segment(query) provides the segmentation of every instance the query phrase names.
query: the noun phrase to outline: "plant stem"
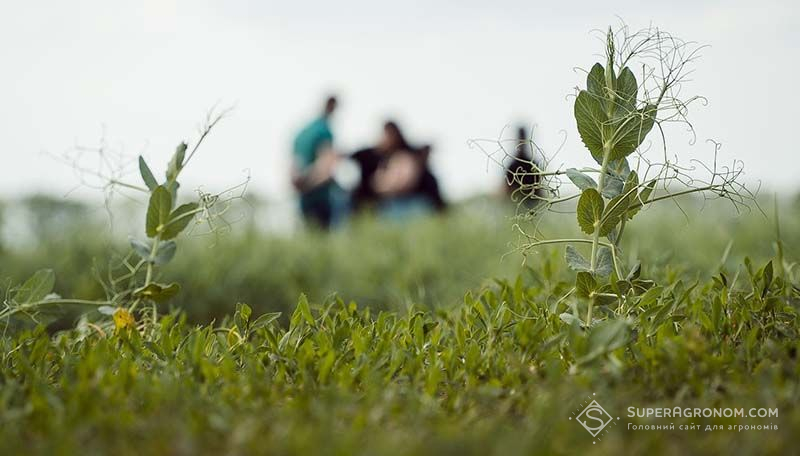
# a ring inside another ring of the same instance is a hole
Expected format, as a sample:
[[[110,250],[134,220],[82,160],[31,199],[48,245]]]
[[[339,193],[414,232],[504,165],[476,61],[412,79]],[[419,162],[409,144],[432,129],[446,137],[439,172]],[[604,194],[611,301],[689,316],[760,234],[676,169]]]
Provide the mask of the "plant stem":
[[[108,182],[113,185],[116,185],[130,189],[145,193],[149,193],[149,190],[146,188],[120,181],[115,179],[112,179]]]
[[[592,297],[589,302],[588,307],[586,325],[587,327],[591,325],[593,309],[593,307],[595,299],[596,298]]]
[[[607,168],[610,155],[610,147],[604,143],[604,148],[603,161],[601,166],[597,189],[602,198],[602,190],[604,186]],[[597,263],[598,247],[600,239],[600,228],[599,224],[595,228],[593,237],[590,264],[590,269],[593,274],[596,269]]]
[[[147,260],[146,272],[145,281],[143,287],[147,286],[151,283],[152,279],[155,258],[157,253],[161,237],[161,235],[157,234],[154,239],[150,254]],[[138,305],[141,301],[141,298],[137,298],[128,310],[132,312]]]
[[[626,224],[627,220],[627,216],[626,216],[622,219],[614,244],[615,246],[619,246]]]

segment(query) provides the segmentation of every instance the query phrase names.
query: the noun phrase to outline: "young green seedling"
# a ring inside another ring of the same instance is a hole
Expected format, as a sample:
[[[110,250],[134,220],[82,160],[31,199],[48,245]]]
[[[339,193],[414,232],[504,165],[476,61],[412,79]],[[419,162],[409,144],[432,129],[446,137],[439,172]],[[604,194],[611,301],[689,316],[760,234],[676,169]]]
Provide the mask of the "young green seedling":
[[[138,158],[139,173],[145,186],[123,182],[115,176],[105,176],[99,173],[93,173],[106,181],[104,189],[122,188],[146,194],[148,198],[145,225],[146,241],[130,237],[130,250],[119,266],[110,272],[107,282],[101,282],[107,294],[106,300],[65,299],[53,293],[55,278],[52,270],[40,270],[20,286],[12,290],[0,310],[0,321],[10,322],[14,317],[27,316],[36,321],[36,317],[45,310],[67,305],[89,306],[112,318],[113,324],[117,331],[135,326],[135,316],[141,305],[147,303],[151,304],[153,322],[157,317],[156,304],[169,300],[181,290],[178,283],[162,283],[157,280],[157,270],[171,261],[177,250],[176,238],[187,229],[192,221],[201,218],[213,229],[212,220],[221,216],[231,199],[238,198],[242,195],[223,197],[199,192],[198,200],[179,204],[179,178],[207,135],[225,113],[210,117],[198,140],[190,151],[186,143],[179,144],[168,163],[164,179],[159,182],[142,156]],[[234,188],[243,192],[247,182]]]

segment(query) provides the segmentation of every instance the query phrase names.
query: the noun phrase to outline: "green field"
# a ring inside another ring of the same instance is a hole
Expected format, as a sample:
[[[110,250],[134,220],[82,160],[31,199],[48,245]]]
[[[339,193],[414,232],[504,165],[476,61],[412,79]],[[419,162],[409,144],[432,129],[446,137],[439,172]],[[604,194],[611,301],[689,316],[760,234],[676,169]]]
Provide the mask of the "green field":
[[[98,177],[106,198],[118,193],[128,197],[123,204],[80,203],[41,196],[8,202],[1,207],[0,270],[4,300],[0,310],[0,454],[297,455],[760,454],[796,454],[800,438],[800,364],[797,359],[800,342],[800,199],[755,192],[740,161],[722,163],[719,143],[709,142],[714,157],[704,162],[676,156],[667,139],[676,123],[698,139],[688,116],[689,106],[707,101],[681,89],[695,76],[693,66],[704,47],[650,26],[636,33],[624,24],[605,33],[603,58],[586,69],[586,83],[573,93],[575,124],[589,166],[554,165],[555,155],[515,156],[513,196],[536,198],[535,203],[512,205],[509,197],[487,196],[454,203],[446,213],[391,222],[367,215],[329,233],[306,229],[283,232],[260,229],[259,220],[287,221],[287,215],[245,196],[246,182],[216,194],[182,188],[183,172],[208,133],[227,112],[209,113],[194,144],[180,143],[156,176],[143,156],[138,156],[138,175],[131,182],[124,164],[116,171],[101,147],[96,171],[71,163],[77,175]],[[327,193],[337,155],[328,153],[329,133],[308,153],[313,164],[292,176],[308,200]],[[372,181],[381,204],[417,201],[421,196],[402,185],[383,187]],[[389,174],[394,159],[410,151],[381,151],[380,174]],[[424,157],[411,159],[419,175],[404,184],[424,184]],[[509,157],[485,151],[501,164]]]
[[[778,264],[775,220],[755,211],[735,217],[725,206],[713,205],[701,212],[689,201],[686,218],[672,206],[646,212],[621,248],[626,265],[642,259],[640,281],[655,281],[634,306],[619,298],[598,306],[596,324],[583,328],[576,317],[585,314],[585,300],[573,294],[563,298],[574,284],[574,273],[565,267],[561,245],[516,254],[512,212],[486,199],[459,206],[446,217],[390,224],[365,219],[333,234],[306,232],[285,236],[265,234],[243,222],[210,246],[207,238],[187,238],[163,275],[182,284],[182,293],[163,305],[155,322],[149,310],[137,315],[136,330],[116,330],[112,321],[98,312],[75,307],[38,315],[42,326],[15,319],[0,341],[0,454],[463,454],[690,453],[787,454],[795,451],[800,427],[798,348],[799,271],[794,265],[800,245],[798,208],[789,203],[780,208],[783,261]],[[78,235],[92,229],[78,218],[61,220],[61,233],[26,244],[2,246],[2,275],[17,284],[39,267],[53,267],[56,293],[92,300],[103,296],[91,266],[94,258],[101,277],[110,250],[124,250],[124,240]],[[764,418],[629,418],[627,407],[779,409],[779,416]],[[572,419],[591,396],[618,420],[595,439]],[[542,229],[569,233],[573,215],[553,218]],[[629,425],[671,425],[674,429],[632,430]],[[770,430],[729,430],[738,425],[770,426]]]

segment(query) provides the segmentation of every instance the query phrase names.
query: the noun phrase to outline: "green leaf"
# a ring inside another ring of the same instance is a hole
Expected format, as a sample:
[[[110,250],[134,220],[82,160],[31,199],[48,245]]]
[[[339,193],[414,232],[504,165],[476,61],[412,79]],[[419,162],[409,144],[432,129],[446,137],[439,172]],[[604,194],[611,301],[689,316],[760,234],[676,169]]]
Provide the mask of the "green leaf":
[[[53,290],[55,282],[55,275],[52,269],[43,269],[37,271],[20,286],[17,290],[14,299],[19,304],[24,304],[37,302],[41,301],[50,294]]]
[[[180,187],[180,185],[177,181],[173,181],[171,182],[170,182],[167,188],[171,196],[172,205],[175,206],[177,201],[178,191]]]
[[[143,180],[149,190],[152,191],[158,186],[158,184],[152,173],[150,169],[143,158],[140,154],[138,161],[140,173]]]
[[[594,272],[600,276],[606,277],[610,275],[614,269],[613,266],[613,258],[611,250],[607,246],[602,246],[598,249],[597,258],[597,262],[596,267]]]
[[[163,265],[169,262],[175,256],[177,245],[175,242],[170,240],[159,244],[158,249],[154,258],[153,263],[156,265]]]
[[[146,232],[149,237],[154,237],[162,231],[169,218],[170,213],[172,206],[172,199],[168,190],[163,185],[158,185],[151,195],[146,216]]]
[[[773,269],[773,264],[771,259],[764,267],[762,270],[763,271],[762,275],[763,279],[763,286],[761,295],[762,299],[766,296],[773,281],[774,274]]]
[[[616,116],[625,116],[635,110],[638,93],[638,85],[634,74],[627,66],[621,70],[617,80],[615,93],[616,97]]]
[[[137,298],[148,299],[158,302],[163,302],[175,296],[180,290],[180,285],[174,282],[167,285],[154,282],[139,288],[134,291],[133,296]]]
[[[603,187],[601,190],[601,195],[608,199],[612,199],[622,193],[626,177],[630,174],[630,168],[627,159],[624,158],[616,160],[610,161],[607,166],[607,171]]]
[[[639,301],[638,306],[644,309],[648,309],[648,308],[656,303],[661,296],[664,290],[662,286],[656,286],[646,291],[641,297]]]
[[[626,281],[631,281],[635,280],[639,278],[641,273],[641,262],[637,261],[631,269],[631,270],[626,277]]]
[[[584,173],[574,168],[566,169],[566,175],[572,182],[577,187],[582,191],[588,188],[597,188],[597,183],[591,177]]]
[[[627,212],[628,219],[632,219],[641,209],[643,205],[647,202],[651,195],[658,180],[653,179],[641,190],[639,194],[630,206]]]
[[[129,243],[136,254],[142,259],[148,259],[150,255],[151,251],[151,246],[145,242],[139,240],[129,236]]]
[[[194,217],[194,212],[198,209],[199,205],[196,203],[188,203],[180,206],[173,211],[169,216],[169,220],[164,227],[162,234],[162,239],[171,239],[175,237],[183,231]]]
[[[292,326],[296,326],[300,323],[301,319],[310,325],[314,326],[315,322],[306,296],[303,292],[299,299],[298,304],[292,316],[291,320]]]
[[[608,162],[607,168],[608,172],[614,175],[622,177],[628,176],[631,170],[627,158],[619,158],[621,159],[612,160]]]
[[[604,202],[600,194],[594,188],[590,188],[583,191],[577,205],[577,219],[582,231],[587,234],[593,234],[595,230],[599,226],[604,207]]]
[[[581,325],[582,321],[576,316],[572,314],[566,312],[559,314],[559,318],[565,323],[569,325],[571,325],[575,324],[579,326]]]
[[[629,197],[624,194],[621,194],[610,201],[603,211],[600,228],[600,236],[607,236],[617,225],[621,220],[628,208],[629,204]]]
[[[626,345],[629,339],[630,329],[630,323],[624,319],[610,319],[599,323],[592,328],[588,338],[589,352],[577,362],[581,363],[585,363]]]
[[[601,63],[596,63],[590,70],[587,76],[587,91],[599,99],[607,97],[604,91],[605,83],[605,70]]]
[[[586,298],[590,298],[598,286],[597,281],[591,273],[582,271],[577,273],[576,280],[576,290],[579,296]]]
[[[234,317],[234,321],[237,327],[246,332],[249,327],[250,317],[252,313],[252,309],[248,305],[244,303],[237,303],[235,312]]]
[[[590,271],[590,262],[583,257],[572,245],[566,245],[565,259],[569,268],[574,271]]]
[[[168,165],[166,176],[168,181],[174,181],[183,167],[184,163],[184,158],[187,147],[187,143],[182,143],[177,146],[176,150],[171,159]]]
[[[607,173],[604,182],[603,187],[601,192],[603,197],[610,199],[614,198],[620,195],[622,192],[624,185],[623,179],[617,175],[609,173]]]
[[[611,141],[612,145],[610,159],[614,160],[626,157],[639,147],[653,127],[657,111],[657,106],[648,103],[644,108],[637,110],[626,116],[615,120],[612,124],[613,135]]]
[[[622,192],[630,197],[636,194],[639,184],[638,174],[634,171],[630,171],[627,176]]]
[[[574,113],[579,133],[583,142],[594,158],[599,163],[603,163],[603,142],[606,135],[604,132],[604,127],[608,119],[601,103],[601,98],[587,91],[583,90],[577,96],[574,107]]]
[[[274,312],[272,313],[267,313],[263,314],[256,319],[251,325],[253,330],[255,330],[266,326],[280,318],[281,314],[280,312]]]

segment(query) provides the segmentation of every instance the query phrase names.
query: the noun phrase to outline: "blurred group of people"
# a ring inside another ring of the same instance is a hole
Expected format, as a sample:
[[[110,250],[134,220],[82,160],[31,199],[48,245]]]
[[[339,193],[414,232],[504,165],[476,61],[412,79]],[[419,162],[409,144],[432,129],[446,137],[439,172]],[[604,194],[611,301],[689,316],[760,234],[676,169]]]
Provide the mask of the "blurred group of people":
[[[344,153],[334,148],[334,137],[329,120],[337,109],[337,99],[332,96],[326,99],[321,115],[304,127],[296,136],[293,147],[292,184],[299,195],[301,211],[305,221],[326,230],[350,215],[371,212],[387,218],[401,218],[417,214],[441,212],[447,206],[441,195],[437,179],[429,167],[431,145],[413,145],[408,142],[396,122],[388,121],[384,124],[381,136],[375,145],[350,153]],[[356,164],[360,173],[357,185],[348,193],[339,185],[334,177],[337,168],[344,159]]]

